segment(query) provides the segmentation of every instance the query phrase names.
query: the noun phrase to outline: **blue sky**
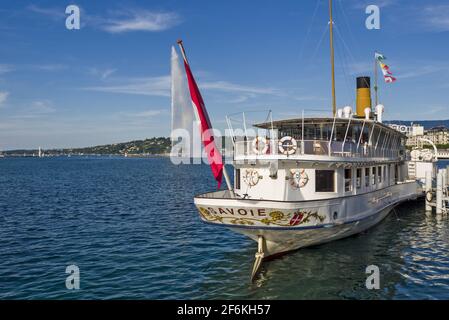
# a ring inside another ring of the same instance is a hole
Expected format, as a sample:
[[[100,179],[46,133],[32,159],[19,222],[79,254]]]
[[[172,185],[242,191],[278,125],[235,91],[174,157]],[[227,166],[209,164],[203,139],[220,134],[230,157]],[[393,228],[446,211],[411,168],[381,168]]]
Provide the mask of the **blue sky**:
[[[327,0],[277,1],[173,1],[55,1],[0,1],[0,149],[78,147],[170,135],[170,49],[178,38],[183,38],[193,72],[197,79],[213,122],[217,128],[224,128],[224,115],[246,110],[273,110],[275,119],[299,116],[302,109],[330,109],[330,91]],[[449,1],[385,0],[335,0],[337,103],[339,107],[354,104],[355,76],[372,74],[374,49],[386,54],[391,69],[399,81],[394,84],[380,84],[381,101],[386,107],[385,118],[411,120],[449,118]],[[368,4],[378,4],[381,9],[381,30],[365,29],[365,9]],[[81,30],[65,29],[65,7],[76,3],[81,9]]]

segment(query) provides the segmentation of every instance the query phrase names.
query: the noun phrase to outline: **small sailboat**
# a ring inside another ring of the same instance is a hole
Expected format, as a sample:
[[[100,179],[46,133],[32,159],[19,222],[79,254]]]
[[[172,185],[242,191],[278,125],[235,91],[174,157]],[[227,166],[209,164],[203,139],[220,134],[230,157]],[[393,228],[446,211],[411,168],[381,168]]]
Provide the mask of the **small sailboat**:
[[[233,155],[234,181],[232,185],[212,136],[202,141],[208,149],[208,157],[214,177],[219,183],[224,176],[228,189],[209,192],[195,196],[194,201],[203,222],[219,227],[225,227],[247,236],[258,243],[252,277],[256,275],[263,259],[305,247],[324,243],[357,234],[379,223],[400,203],[415,199],[423,194],[421,184],[413,177],[408,176],[409,160],[405,146],[406,135],[383,123],[384,106],[377,103],[377,82],[376,87],[376,105],[372,106],[370,77],[365,76],[356,78],[357,97],[355,111],[350,105],[337,111],[335,89],[332,4],[330,0],[330,32],[332,99],[332,112],[321,116],[301,117],[276,121],[270,120],[255,124],[256,135],[233,136]],[[178,41],[183,57],[193,105],[201,124],[202,133],[212,127],[202,98],[191,71],[182,42]],[[245,113],[241,120],[245,124]]]

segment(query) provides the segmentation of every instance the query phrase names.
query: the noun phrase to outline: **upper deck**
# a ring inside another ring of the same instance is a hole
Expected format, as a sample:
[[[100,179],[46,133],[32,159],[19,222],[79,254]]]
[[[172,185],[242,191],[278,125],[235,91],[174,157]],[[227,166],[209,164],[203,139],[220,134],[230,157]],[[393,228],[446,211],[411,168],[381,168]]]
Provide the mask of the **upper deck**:
[[[251,135],[246,134],[239,136],[234,136],[234,160],[238,161],[245,160],[273,160],[330,161],[348,161],[352,162],[367,161],[399,161],[405,157],[405,135],[392,128],[374,120],[361,118],[300,118],[254,124],[256,134]]]

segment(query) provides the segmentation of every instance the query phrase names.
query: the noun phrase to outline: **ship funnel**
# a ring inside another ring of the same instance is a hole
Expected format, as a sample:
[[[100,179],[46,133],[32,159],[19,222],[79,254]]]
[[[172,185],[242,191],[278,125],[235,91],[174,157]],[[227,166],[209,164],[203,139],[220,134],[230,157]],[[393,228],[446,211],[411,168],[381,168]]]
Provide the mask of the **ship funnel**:
[[[365,115],[365,109],[368,108],[371,110],[371,100],[370,81],[370,77],[358,77],[357,80],[357,88],[356,109],[356,113],[357,117],[364,117]]]

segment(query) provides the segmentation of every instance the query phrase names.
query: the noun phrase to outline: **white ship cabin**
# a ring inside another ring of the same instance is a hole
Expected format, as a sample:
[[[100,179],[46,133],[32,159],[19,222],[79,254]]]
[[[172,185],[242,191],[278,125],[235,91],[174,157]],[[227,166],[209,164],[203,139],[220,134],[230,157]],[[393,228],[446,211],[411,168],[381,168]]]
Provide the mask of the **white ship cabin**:
[[[233,137],[234,145],[233,163],[234,167],[234,196],[245,199],[258,200],[299,201],[335,198],[372,192],[409,181],[406,159],[405,143],[406,135],[370,118],[343,117],[324,118],[302,118],[256,124],[257,135],[251,137],[247,135]]]

